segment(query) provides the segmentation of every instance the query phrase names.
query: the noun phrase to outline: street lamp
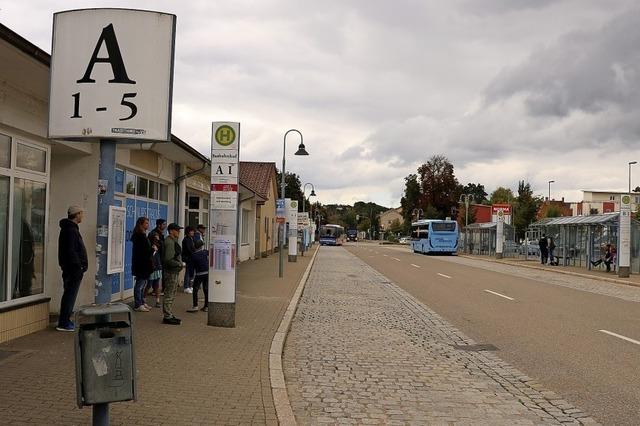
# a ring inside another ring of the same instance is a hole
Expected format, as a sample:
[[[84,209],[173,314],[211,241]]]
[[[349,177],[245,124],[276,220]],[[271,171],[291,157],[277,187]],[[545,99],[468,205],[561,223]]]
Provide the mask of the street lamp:
[[[316,196],[315,191],[314,185],[311,183],[305,183],[303,187],[302,198],[302,212],[305,213],[306,201],[305,195],[306,187],[307,185],[311,185],[312,189],[311,194],[310,192],[310,197],[315,196]],[[305,241],[303,241],[302,244],[302,252],[304,256],[305,245]],[[306,230],[303,235],[305,236],[304,238],[306,241]],[[311,204],[310,207],[312,208]]]
[[[548,196],[549,203],[551,202],[551,198],[550,191],[551,183],[555,183],[555,181],[554,180],[550,180],[549,182],[548,180],[548,185],[549,189]]]
[[[629,169],[629,188],[628,186],[629,192],[629,196],[631,196],[631,166],[636,164],[639,162],[635,161],[633,161],[628,163]]]
[[[417,220],[420,220],[421,216],[422,215],[424,214],[423,209],[419,208],[414,208],[412,212],[412,216],[415,216]]]
[[[469,253],[468,246],[468,228],[467,230],[468,222],[468,216],[469,206],[470,202],[473,202],[473,195],[471,194],[461,194],[459,202],[465,204],[465,223],[464,244],[464,248],[465,252]]]
[[[303,137],[300,131],[296,129],[291,129],[284,133],[283,144],[283,157],[282,164],[281,187],[281,198],[284,203],[285,197],[285,183],[286,171],[285,167],[286,145],[286,137],[290,132],[294,132],[298,133],[301,139],[297,152],[293,155],[309,155],[305,148],[303,141]],[[284,224],[281,224],[281,229],[279,241],[279,277],[282,278],[283,276],[283,267],[284,263],[283,252],[283,240],[285,236],[284,233],[285,228]]]

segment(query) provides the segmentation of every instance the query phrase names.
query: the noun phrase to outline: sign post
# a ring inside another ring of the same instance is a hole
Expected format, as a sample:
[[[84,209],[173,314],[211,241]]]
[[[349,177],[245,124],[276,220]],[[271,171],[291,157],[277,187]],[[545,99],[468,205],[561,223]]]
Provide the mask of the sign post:
[[[499,208],[497,211],[497,215],[496,238],[496,259],[502,259],[503,257],[504,230],[505,214],[503,209]]]
[[[619,227],[618,260],[618,276],[622,278],[628,278],[630,275],[631,233],[631,197],[626,194],[621,197],[621,203],[619,221]]]
[[[284,265],[283,256],[282,252],[286,220],[286,216],[285,199],[276,199],[276,221],[278,224],[278,238],[279,260],[279,277],[282,278],[283,276],[283,269]]]
[[[55,13],[53,19],[48,131],[49,139],[100,142],[100,160],[98,175],[96,254],[95,304],[103,304],[111,302],[111,289],[108,260],[109,236],[117,227],[109,229],[109,211],[114,201],[116,144],[145,141],[166,142],[171,141],[171,105],[173,74],[176,16],[157,12],[122,9],[83,9]],[[109,403],[93,404],[93,425],[105,425],[109,423]],[[109,321],[108,316],[103,316],[98,321]]]
[[[208,235],[210,263],[209,276],[209,292],[210,296],[208,316],[208,326],[235,327],[236,262],[237,253],[238,207],[240,123],[234,122],[214,122],[212,126],[211,161],[211,187],[209,225]]]
[[[297,248],[298,234],[297,236],[298,228],[298,201],[287,198],[286,197],[285,201],[287,220],[289,225],[288,232],[288,262],[297,262]]]

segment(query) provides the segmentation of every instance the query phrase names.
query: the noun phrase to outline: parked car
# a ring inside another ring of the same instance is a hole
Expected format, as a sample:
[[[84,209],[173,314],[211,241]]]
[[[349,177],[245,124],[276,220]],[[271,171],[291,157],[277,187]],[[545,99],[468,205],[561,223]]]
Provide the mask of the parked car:
[[[408,245],[410,242],[410,237],[406,236],[399,238],[399,243]]]
[[[521,255],[525,255],[525,253],[530,256],[538,256],[540,255],[540,251],[539,244],[536,242],[529,242],[528,244],[522,243],[519,247],[518,253]]]

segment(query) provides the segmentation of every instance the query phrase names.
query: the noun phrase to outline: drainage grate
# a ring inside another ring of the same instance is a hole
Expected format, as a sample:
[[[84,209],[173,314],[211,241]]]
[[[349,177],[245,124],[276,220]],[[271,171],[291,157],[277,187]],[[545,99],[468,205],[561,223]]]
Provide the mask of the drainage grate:
[[[458,350],[471,351],[477,351],[475,352],[484,351],[497,351],[498,349],[497,347],[491,344],[477,344],[473,345],[452,345],[453,348]]]

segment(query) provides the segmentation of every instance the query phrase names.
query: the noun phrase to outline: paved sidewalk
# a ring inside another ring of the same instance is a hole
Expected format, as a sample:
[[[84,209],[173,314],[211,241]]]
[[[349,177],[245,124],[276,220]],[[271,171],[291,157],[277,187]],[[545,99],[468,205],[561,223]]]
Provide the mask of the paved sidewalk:
[[[591,424],[597,423],[586,414],[505,362],[491,351],[478,351],[477,343],[462,334],[445,320],[356,257],[339,247],[323,247],[317,256],[286,342],[284,356],[284,371],[292,408],[299,424],[345,423],[358,424],[444,424],[487,425]]]
[[[278,256],[245,262],[239,266],[237,295],[236,328],[229,329],[206,326],[206,313],[186,313],[193,296],[179,292],[177,296],[175,313],[184,320],[181,326],[161,325],[161,309],[135,314],[136,325],[138,382],[138,402],[111,404],[111,422],[116,425],[277,424],[269,377],[269,349],[284,312],[311,257],[310,253],[304,257],[298,257],[298,262],[285,264],[285,278],[278,279]],[[75,425],[91,424],[91,407],[78,409],[75,404],[75,374],[73,364],[73,334],[50,329],[0,345],[0,351],[18,351],[13,355],[0,360],[0,424]]]

